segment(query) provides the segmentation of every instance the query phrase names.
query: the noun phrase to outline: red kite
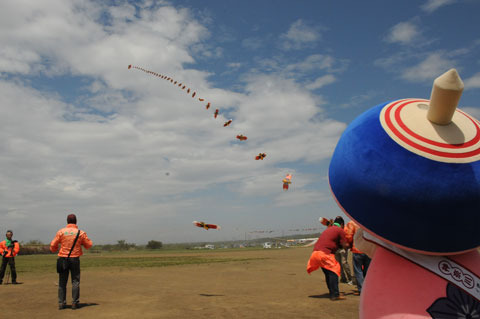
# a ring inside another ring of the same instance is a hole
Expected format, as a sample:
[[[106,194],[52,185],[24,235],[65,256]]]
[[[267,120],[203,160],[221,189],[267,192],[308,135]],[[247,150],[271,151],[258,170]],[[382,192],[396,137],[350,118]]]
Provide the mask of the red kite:
[[[220,229],[221,227],[217,225],[213,224],[208,224],[204,222],[201,222],[193,221],[193,224],[198,227],[203,228],[206,230],[213,229]]]
[[[328,219],[324,217],[320,217],[319,220],[321,224],[328,227],[333,225],[334,221],[333,219]]]
[[[247,140],[247,137],[241,134],[239,135],[238,135],[235,137],[241,141],[243,141]]]
[[[255,160],[263,160],[266,156],[266,154],[264,153],[259,153],[255,158]]]
[[[214,118],[218,118],[217,117],[219,113],[219,111],[217,108],[214,113]],[[208,103],[207,106],[207,110],[209,106],[209,105]]]
[[[285,178],[282,180],[283,184],[283,188],[285,191],[288,190],[289,186],[290,183],[291,185],[291,180],[292,176],[291,174],[287,174]]]
[[[232,119],[228,120],[228,121],[224,123],[224,127],[228,126],[232,123]]]

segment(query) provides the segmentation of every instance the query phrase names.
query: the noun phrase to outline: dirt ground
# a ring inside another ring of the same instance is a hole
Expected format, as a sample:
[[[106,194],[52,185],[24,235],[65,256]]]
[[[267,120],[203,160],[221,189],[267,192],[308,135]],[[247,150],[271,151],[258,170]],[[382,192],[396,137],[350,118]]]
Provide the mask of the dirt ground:
[[[249,251],[215,251],[216,257],[237,258],[262,258],[247,261],[148,268],[121,269],[91,268],[81,271],[81,288],[80,309],[73,311],[69,308],[59,311],[57,307],[57,274],[53,272],[48,274],[23,273],[17,278],[21,285],[0,285],[0,296],[2,303],[1,318],[343,318],[358,318],[358,307],[360,297],[352,295],[354,287],[340,283],[340,291],[345,293],[347,300],[333,302],[329,299],[323,273],[320,269],[309,276],[306,272],[306,265],[312,249],[308,248],[272,249]],[[67,304],[71,302],[70,296],[71,286],[70,281],[68,285]]]

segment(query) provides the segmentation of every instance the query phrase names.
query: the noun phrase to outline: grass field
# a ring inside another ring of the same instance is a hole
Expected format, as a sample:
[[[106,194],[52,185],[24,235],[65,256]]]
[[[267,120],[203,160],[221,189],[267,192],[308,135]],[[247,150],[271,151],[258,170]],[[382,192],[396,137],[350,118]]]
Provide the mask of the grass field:
[[[340,283],[340,289],[347,297],[347,301],[331,302],[322,271],[317,271],[308,276],[306,272],[306,264],[312,250],[307,248],[269,249],[242,249],[139,251],[100,253],[87,253],[81,257],[81,286],[80,309],[74,311],[67,309],[59,311],[57,307],[58,276],[55,271],[56,255],[40,255],[18,256],[16,260],[20,285],[0,285],[0,296],[8,299],[8,307],[2,307],[1,318],[164,318],[309,318],[358,319],[359,297],[353,295],[354,287]],[[70,283],[68,283],[67,304],[71,304]]]
[[[91,254],[87,253],[81,257],[81,265],[82,269],[97,268],[132,268],[155,267],[160,267],[191,264],[218,263],[225,262],[235,262],[249,260],[253,258],[244,258],[222,257],[224,253],[237,251],[234,249],[225,249],[223,250],[217,250],[205,251],[201,253],[197,251],[179,250],[171,250],[167,251],[157,250],[138,250],[119,252],[108,252]],[[31,272],[36,273],[50,272],[55,269],[57,256],[53,255],[38,255],[16,256],[18,274]]]

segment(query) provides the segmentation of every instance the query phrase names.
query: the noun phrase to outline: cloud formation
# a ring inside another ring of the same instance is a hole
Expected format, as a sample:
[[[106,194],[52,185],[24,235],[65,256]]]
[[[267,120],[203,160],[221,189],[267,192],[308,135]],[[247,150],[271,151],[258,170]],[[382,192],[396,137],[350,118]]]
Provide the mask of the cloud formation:
[[[286,50],[296,50],[304,48],[313,44],[321,39],[321,34],[319,28],[311,26],[305,22],[301,19],[300,19],[291,24],[287,32],[281,35],[282,44],[282,48]]]
[[[444,6],[452,4],[458,1],[456,0],[427,0],[421,7],[421,9],[428,13],[431,13]]]
[[[403,45],[412,43],[419,38],[420,34],[417,26],[411,21],[401,22],[393,26],[389,31],[389,33],[386,38],[386,41],[392,43],[398,43]]]
[[[209,72],[186,67],[196,61],[199,46],[212,53],[203,56],[214,58],[219,55],[214,46],[204,45],[210,34],[206,26],[199,23],[187,9],[178,9],[163,3],[150,4],[146,2],[135,8],[127,3],[111,7],[93,1],[50,1],[41,3],[19,2],[4,5],[1,12],[0,87],[2,116],[0,120],[0,218],[18,231],[19,236],[48,240],[53,225],[61,227],[68,211],[79,212],[79,219],[94,236],[97,242],[113,241],[119,232],[129,234],[127,240],[140,242],[161,232],[172,241],[182,241],[181,232],[190,226],[195,214],[211,216],[234,205],[223,198],[243,196],[243,202],[255,202],[259,197],[258,185],[263,185],[264,201],[275,201],[283,172],[281,167],[296,162],[316,162],[330,157],[345,124],[322,116],[322,107],[315,96],[284,73],[244,75],[244,89],[240,92],[214,87],[208,82]],[[134,69],[126,70],[130,63],[170,76],[196,90],[197,96],[213,102],[210,109],[171,83]],[[299,19],[284,38],[294,46],[308,44],[318,39],[319,33],[312,31],[295,40],[294,35],[306,27]],[[302,72],[311,65],[327,71],[333,63],[329,56],[313,56],[291,66],[291,71]],[[299,183],[296,203],[300,205],[315,202],[320,196],[313,191],[301,190],[309,183]],[[64,79],[75,81],[77,93],[65,90]],[[248,135],[248,143],[240,143],[234,139],[239,132]],[[101,225],[108,224],[116,230],[116,234],[101,232]],[[259,151],[268,153],[266,161],[255,161],[254,157]],[[235,119],[230,127],[224,128],[221,124],[229,118]],[[214,120],[211,111],[218,107],[220,116]],[[215,189],[220,198],[216,199],[209,189]],[[230,68],[240,68],[240,63],[231,63]],[[188,220],[185,227],[179,220]],[[140,233],[128,229],[143,229]]]

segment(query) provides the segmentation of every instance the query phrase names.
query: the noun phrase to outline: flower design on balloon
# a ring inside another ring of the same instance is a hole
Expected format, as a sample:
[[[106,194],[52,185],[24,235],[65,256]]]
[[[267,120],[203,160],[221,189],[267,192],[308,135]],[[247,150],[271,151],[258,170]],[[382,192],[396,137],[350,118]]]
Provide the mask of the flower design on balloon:
[[[471,296],[452,284],[447,284],[447,296],[438,299],[426,310],[432,317],[432,319],[480,319],[480,303]]]

